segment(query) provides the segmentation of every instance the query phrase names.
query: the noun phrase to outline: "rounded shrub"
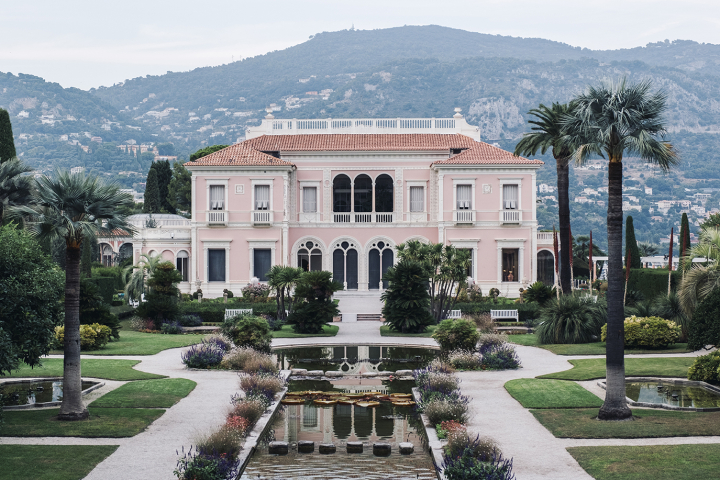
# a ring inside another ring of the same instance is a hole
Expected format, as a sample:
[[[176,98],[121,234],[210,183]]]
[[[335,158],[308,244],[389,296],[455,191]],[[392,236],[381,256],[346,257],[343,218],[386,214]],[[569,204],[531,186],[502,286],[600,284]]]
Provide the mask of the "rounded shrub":
[[[269,324],[265,319],[257,316],[247,315],[241,315],[229,319],[224,322],[222,326],[222,332],[227,336],[232,339],[234,344],[238,347],[249,347],[259,351],[269,353],[272,339],[272,332]]]
[[[443,351],[447,352],[455,350],[464,350],[471,351],[475,349],[480,335],[477,330],[475,323],[462,318],[460,319],[446,319],[441,322],[432,336],[440,346]]]
[[[601,304],[594,304],[587,300],[571,295],[566,295],[556,299],[549,300],[540,311],[539,322],[536,332],[540,344],[569,344],[588,343],[596,340],[600,334],[601,326],[605,322]]]
[[[720,351],[716,351],[709,354],[697,357],[691,367],[689,368],[687,378],[690,380],[701,381],[714,384],[720,384]]]
[[[628,348],[637,348],[641,347],[652,348],[659,348],[666,347],[676,342],[680,336],[681,332],[680,328],[675,322],[657,317],[640,317],[632,316],[625,319],[624,324],[624,330],[625,346]],[[606,341],[607,335],[607,325],[602,326],[601,341]]]
[[[80,325],[80,332],[81,350],[93,350],[103,348],[108,342],[112,333],[111,327],[95,323],[90,325]],[[55,347],[62,350],[64,343],[64,336],[65,326],[59,326],[55,328]]]

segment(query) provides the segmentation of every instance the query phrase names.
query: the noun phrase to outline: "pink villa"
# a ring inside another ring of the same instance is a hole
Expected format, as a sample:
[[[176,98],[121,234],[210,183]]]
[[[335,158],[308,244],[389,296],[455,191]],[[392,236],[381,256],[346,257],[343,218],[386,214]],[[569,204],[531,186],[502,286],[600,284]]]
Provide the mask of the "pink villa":
[[[536,172],[544,162],[519,157],[481,141],[479,129],[468,124],[458,110],[452,118],[412,119],[344,119],[286,120],[267,115],[260,126],[247,130],[246,140],[185,165],[192,173],[192,219],[174,215],[135,215],[130,219],[139,230],[134,238],[118,237],[101,239],[103,260],[107,264],[119,255],[158,254],[175,263],[182,274],[181,290],[188,294],[200,288],[207,299],[222,296],[225,288],[237,294],[255,278],[263,283],[268,268],[278,264],[333,272],[333,278],[344,285],[343,297],[380,295],[383,274],[397,259],[395,246],[406,241],[441,242],[472,251],[472,262],[467,276],[485,292],[497,287],[503,295],[513,297],[537,279],[553,284],[554,272],[551,234],[539,232],[536,217]]]

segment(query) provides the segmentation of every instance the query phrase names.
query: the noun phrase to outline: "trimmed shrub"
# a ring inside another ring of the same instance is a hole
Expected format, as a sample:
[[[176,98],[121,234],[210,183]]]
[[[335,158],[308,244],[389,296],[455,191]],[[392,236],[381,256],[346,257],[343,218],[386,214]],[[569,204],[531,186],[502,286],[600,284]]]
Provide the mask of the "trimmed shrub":
[[[109,327],[96,323],[89,325],[80,325],[80,330],[81,350],[93,350],[103,348],[108,342],[113,331]],[[59,326],[55,328],[55,348],[62,349],[64,345],[64,326]]]
[[[441,322],[432,336],[440,346],[443,351],[460,350],[473,350],[480,336],[474,322],[462,318],[460,319],[446,319]]]
[[[720,344],[720,288],[715,288],[700,302],[695,311],[689,325],[688,340],[688,348],[692,350],[698,350],[704,348],[709,345],[715,346]]]
[[[268,297],[271,290],[271,287],[266,284],[259,283],[254,285],[253,284],[249,284],[242,289],[242,296],[243,300],[250,303],[261,302],[267,302]]]
[[[174,322],[170,321],[171,322],[163,322],[160,329],[161,333],[166,334],[182,334],[183,332],[182,326],[178,322]]]
[[[709,354],[697,357],[689,369],[687,377],[690,380],[701,381],[713,384],[720,384],[720,351],[715,351]]]
[[[179,324],[184,327],[194,327],[201,326],[203,322],[201,316],[194,314],[185,314],[179,316],[178,321]]]
[[[644,347],[649,348],[663,348],[675,343],[681,335],[681,328],[674,322],[657,317],[640,317],[632,316],[625,319],[624,324],[624,330],[625,348],[632,348]],[[606,342],[607,334],[607,325],[603,325],[602,329],[601,340]]]
[[[147,284],[150,288],[149,292],[146,296],[147,301],[140,304],[137,310],[139,316],[155,320],[155,329],[160,328],[164,321],[173,320],[177,318],[179,311],[178,303],[179,299],[179,292],[177,285],[183,278],[172,262],[166,261],[160,263],[156,266],[152,276],[148,279]]]
[[[96,276],[86,279],[87,282],[94,284],[96,288],[98,293],[102,299],[102,301],[108,305],[110,305],[113,299],[116,289],[116,281],[114,277],[109,277]]]
[[[590,301],[573,295],[565,295],[547,302],[546,306],[541,310],[539,319],[540,323],[536,330],[539,342],[543,344],[569,344],[588,343],[594,341],[599,337],[602,324],[602,304],[594,304]]]
[[[216,345],[203,343],[191,347],[181,355],[182,362],[189,368],[205,369],[218,366],[222,360],[224,351]]]
[[[342,285],[332,280],[332,272],[322,271],[312,271],[303,273],[298,282],[295,291],[295,303],[293,311],[286,322],[293,325],[293,330],[298,333],[320,333],[325,325],[332,322],[334,317],[340,314],[338,308],[331,298],[336,291],[342,290]]]
[[[644,299],[652,300],[661,295],[667,295],[668,277],[668,273],[667,269],[632,269],[630,275],[628,282],[628,292],[632,291],[636,291],[640,293]],[[680,284],[682,279],[682,272],[677,271],[673,271],[671,277],[671,290],[675,291]]]
[[[434,324],[434,318],[430,311],[430,297],[427,286],[427,270],[420,262],[403,258],[393,267],[389,268],[382,278],[390,284],[380,297],[384,303],[382,313],[386,323],[392,330],[407,333],[416,333],[425,331],[428,325]]]
[[[221,329],[224,334],[233,340],[233,343],[238,347],[249,347],[259,351],[269,353],[272,339],[272,333],[269,325],[267,321],[261,317],[246,315],[231,318],[223,322]]]
[[[481,364],[481,368],[487,370],[499,370],[516,369],[521,366],[520,360],[516,353],[514,346],[510,344],[504,344],[491,349],[482,355]]]

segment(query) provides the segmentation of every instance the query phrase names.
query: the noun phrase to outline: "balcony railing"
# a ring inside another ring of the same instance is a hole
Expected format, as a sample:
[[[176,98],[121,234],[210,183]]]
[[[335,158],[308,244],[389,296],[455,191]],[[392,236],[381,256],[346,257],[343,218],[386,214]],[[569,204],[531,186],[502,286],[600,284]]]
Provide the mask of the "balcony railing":
[[[357,223],[371,223],[372,221],[372,213],[355,213],[354,216],[354,222]]]
[[[208,211],[207,220],[209,225],[227,225],[227,212],[222,210],[212,210]]]
[[[333,219],[335,223],[350,223],[351,215],[350,213],[334,213],[333,215]]]
[[[471,223],[475,222],[475,210],[456,210],[453,215],[455,223]]]
[[[538,244],[548,244],[552,245],[553,243],[553,233],[551,232],[538,232],[537,234],[537,238]]]
[[[390,212],[386,213],[375,213],[375,222],[378,223],[393,223],[394,221],[394,214]]]
[[[521,210],[502,210],[500,213],[500,222],[506,224],[512,224],[521,222]]]
[[[271,224],[272,220],[272,212],[267,210],[263,210],[259,211],[253,211],[252,213],[253,225],[267,225]]]
[[[360,213],[339,213],[335,212],[333,215],[333,223],[393,223],[395,220],[395,215],[393,212],[373,213],[368,212]]]

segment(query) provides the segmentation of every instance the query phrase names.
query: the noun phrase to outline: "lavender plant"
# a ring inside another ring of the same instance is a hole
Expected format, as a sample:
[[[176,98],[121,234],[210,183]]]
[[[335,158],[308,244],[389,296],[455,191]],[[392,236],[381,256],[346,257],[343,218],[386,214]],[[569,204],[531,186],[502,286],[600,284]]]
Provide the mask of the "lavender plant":
[[[224,353],[221,348],[214,344],[203,343],[198,345],[193,346],[181,355],[182,362],[189,368],[194,368],[205,369],[217,366],[221,363]]]

